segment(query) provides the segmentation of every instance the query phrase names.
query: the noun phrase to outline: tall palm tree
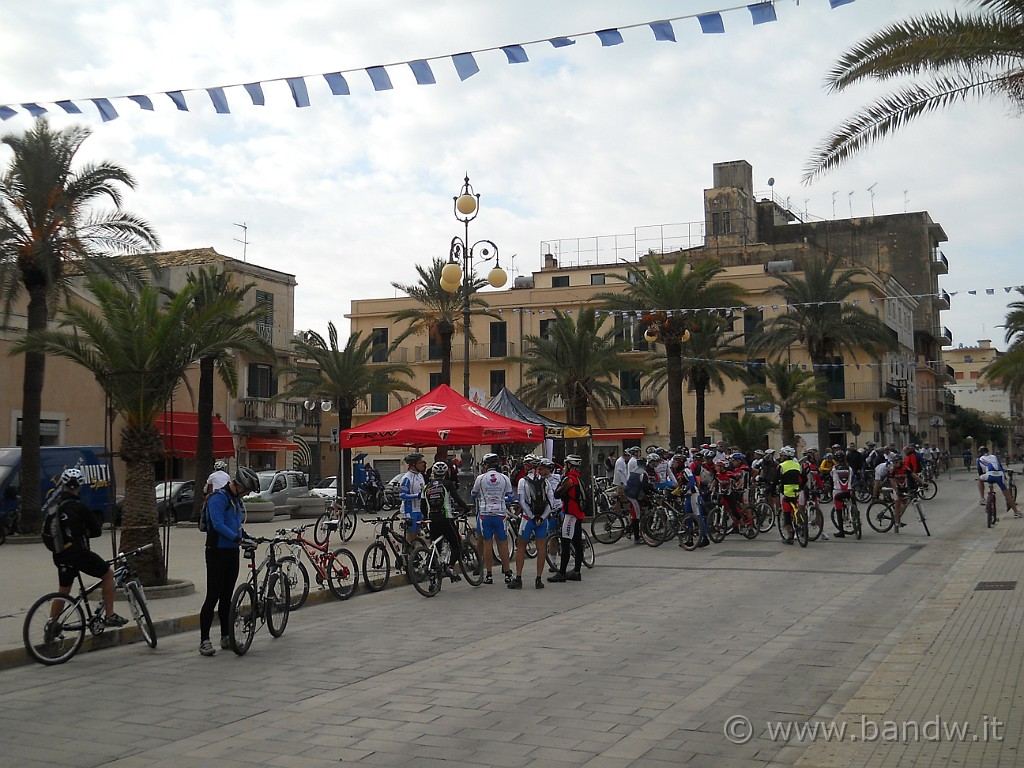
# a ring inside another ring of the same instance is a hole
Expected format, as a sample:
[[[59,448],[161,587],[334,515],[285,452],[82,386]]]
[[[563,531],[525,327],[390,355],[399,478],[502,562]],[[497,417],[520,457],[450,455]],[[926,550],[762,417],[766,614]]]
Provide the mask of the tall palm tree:
[[[433,260],[429,269],[416,264],[419,281],[409,285],[392,282],[392,286],[418,302],[420,306],[404,309],[387,315],[390,319],[407,322],[408,326],[392,341],[392,350],[409,336],[419,332],[425,332],[429,338],[438,342],[441,356],[441,383],[451,386],[452,339],[456,333],[470,332],[463,328],[463,308],[464,286],[460,285],[456,293],[449,293],[441,287],[441,273],[447,261],[439,258]],[[487,303],[476,294],[488,282],[475,276],[470,283],[470,307],[487,307]]]
[[[283,371],[294,376],[286,394],[293,397],[310,398],[319,397],[332,402],[337,410],[339,431],[352,427],[352,416],[356,407],[372,394],[408,393],[418,395],[418,391],[412,384],[399,380],[399,376],[412,378],[413,372],[408,366],[400,364],[372,364],[375,339],[371,336],[363,340],[358,332],[349,337],[344,347],[339,346],[339,338],[335,325],[328,322],[328,339],[313,331],[307,331],[291,341],[297,361],[308,363],[285,367]],[[341,474],[337,481],[341,500],[350,489],[349,472],[351,461],[351,448],[344,450]]]
[[[157,248],[158,237],[146,221],[122,209],[121,185],[134,189],[134,179],[123,167],[109,162],[87,163],[73,169],[74,156],[91,131],[81,126],[53,131],[42,117],[23,135],[7,134],[0,140],[14,153],[0,180],[0,288],[6,320],[23,290],[27,297],[27,331],[44,331],[59,296],[66,295],[68,278],[74,274],[103,275],[113,279],[132,279],[139,264],[120,257]],[[40,420],[46,356],[37,350],[25,354],[22,409],[22,487],[40,486]],[[40,500],[36,494],[25,494],[20,504],[24,525],[31,529],[40,525]],[[103,197],[115,207],[104,212],[93,207]]]
[[[805,170],[804,181],[808,182],[828,170],[837,167],[856,152],[894,132],[917,117],[972,98],[1005,97],[1019,111],[1024,105],[1024,0],[970,0],[983,12],[970,14],[941,12],[923,14],[888,26],[847,50],[826,76],[826,87],[835,93],[866,79],[886,81],[903,76],[923,76],[923,80],[911,83],[860,110],[833,131],[814,152]]]
[[[781,424],[782,444],[795,447],[795,416],[800,415],[806,419],[808,413],[828,415],[827,405],[828,397],[818,388],[816,378],[812,372],[780,361],[776,361],[767,364],[764,369],[765,384],[755,383],[745,389],[743,394],[753,398],[754,402],[775,407],[778,411]]]
[[[729,415],[713,420],[710,425],[714,429],[720,432],[726,445],[736,447],[741,451],[748,454],[764,445],[767,434],[775,429],[779,425],[772,419],[764,415],[745,413],[738,418]]]
[[[221,316],[219,334],[224,342],[221,348],[201,357],[199,361],[199,382],[197,396],[197,438],[195,488],[202,488],[213,467],[213,442],[214,376],[218,374],[232,396],[238,391],[237,353],[241,352],[260,359],[273,360],[273,347],[263,339],[253,325],[267,313],[260,303],[248,310],[243,309],[245,298],[256,283],[249,283],[239,287],[232,286],[228,275],[211,265],[187,275],[188,284],[193,287],[192,295],[193,307],[197,314],[201,314],[205,308],[217,304],[224,306],[226,311]],[[198,520],[205,499],[196,492],[192,520]]]
[[[803,272],[777,275],[782,284],[773,290],[787,303],[787,312],[770,319],[748,344],[749,353],[761,350],[778,354],[794,345],[803,345],[816,371],[821,371],[834,363],[833,358],[845,352],[852,356],[858,353],[875,354],[896,349],[898,345],[893,331],[877,317],[848,302],[848,297],[861,287],[856,278],[867,273],[859,267],[838,272],[840,259],[836,256],[804,259]],[[817,438],[819,446],[829,445],[829,417],[820,411],[817,418]],[[825,396],[827,381],[819,377],[816,382],[817,390]]]
[[[531,335],[525,336],[522,360],[525,364],[527,381],[517,394],[532,407],[542,407],[552,398],[561,398],[565,404],[566,422],[576,425],[588,424],[588,410],[599,424],[605,424],[607,408],[618,408],[624,393],[615,380],[620,371],[641,369],[643,364],[627,355],[631,348],[630,341],[616,337],[616,329],[603,330],[607,315],[598,317],[595,308],[581,306],[574,315],[557,309],[544,337]],[[574,450],[582,455],[590,452],[578,442]],[[589,473],[590,462],[585,457],[584,466]]]
[[[96,302],[98,312],[75,302],[59,310],[59,330],[32,331],[14,347],[12,353],[41,352],[73,361],[92,373],[106,395],[113,411],[125,422],[120,433],[120,455],[126,466],[125,495],[121,546],[129,549],[153,542],[152,556],[143,559],[139,569],[146,584],[162,584],[166,576],[160,552],[157,513],[153,490],[155,483],[155,463],[164,456],[164,440],[154,423],[175,392],[190,365],[222,348],[233,332],[224,330],[223,315],[233,309],[231,302],[216,302],[196,310],[192,285],[177,294],[149,285],[134,291],[94,277],[86,283]]]
[[[1007,314],[1005,339],[1009,346],[1006,352],[998,357],[986,367],[982,375],[986,380],[999,382],[1015,395],[1020,395],[1024,390],[1024,301],[1016,301],[1009,305]],[[1018,293],[1024,295],[1024,289],[1017,288]]]
[[[626,275],[612,276],[627,283],[624,293],[599,293],[593,298],[612,310],[638,310],[643,312],[642,319],[646,327],[654,332],[664,348],[666,385],[669,413],[669,429],[671,446],[685,445],[685,432],[682,388],[684,380],[683,357],[684,347],[695,327],[696,313],[678,311],[720,307],[741,307],[743,291],[736,283],[714,280],[725,270],[719,263],[708,261],[692,266],[680,258],[667,271],[657,256],[648,256],[635,265],[630,266]]]

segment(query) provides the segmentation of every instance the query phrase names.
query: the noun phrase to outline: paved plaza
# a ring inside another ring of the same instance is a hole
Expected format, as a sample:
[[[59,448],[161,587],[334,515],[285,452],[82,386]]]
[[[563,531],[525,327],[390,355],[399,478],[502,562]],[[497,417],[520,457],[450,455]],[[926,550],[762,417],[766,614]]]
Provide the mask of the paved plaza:
[[[155,651],[136,643],[80,654],[62,667],[15,663],[25,607],[56,582],[44,550],[27,545],[1,547],[0,652],[10,665],[0,673],[0,714],[4,723],[4,763],[21,768],[48,766],[268,766],[308,768],[360,762],[368,766],[774,766],[1017,765],[1021,738],[1021,591],[1024,587],[1024,521],[1005,519],[987,531],[971,473],[961,472],[941,481],[939,496],[926,505],[931,538],[911,515],[901,534],[878,535],[866,527],[864,539],[811,543],[807,549],[782,545],[775,530],[752,541],[738,538],[689,554],[671,543],[655,549],[625,543],[598,548],[597,566],[577,582],[532,589],[532,562],[527,563],[522,592],[447,583],[437,597],[426,600],[408,586],[311,604],[292,614],[284,637],[274,640],[263,629],[244,658],[225,650],[208,659],[197,654],[198,631],[169,632],[170,626],[189,628],[203,596],[150,601],[151,610],[164,632]],[[202,590],[198,533],[176,530],[171,575],[192,577]],[[980,582],[1019,582],[1017,589],[975,590]],[[363,530],[352,549],[366,547]]]

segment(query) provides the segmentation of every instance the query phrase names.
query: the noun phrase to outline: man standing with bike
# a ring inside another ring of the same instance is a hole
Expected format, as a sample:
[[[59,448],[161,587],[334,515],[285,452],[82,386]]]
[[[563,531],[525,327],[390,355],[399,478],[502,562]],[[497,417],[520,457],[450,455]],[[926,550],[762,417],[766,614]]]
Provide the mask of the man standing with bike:
[[[782,501],[782,515],[779,522],[786,534],[783,539],[786,544],[793,545],[794,535],[794,514],[797,510],[800,491],[804,481],[804,477],[800,463],[795,460],[795,449],[790,446],[785,446],[779,450],[780,456],[783,460],[779,465]]]
[[[909,496],[913,489],[922,484],[921,478],[909,468],[902,455],[896,452],[893,456],[891,466],[889,470],[889,478],[890,484],[894,491],[895,501],[893,508],[893,522],[897,534],[904,525],[901,521],[902,514],[909,502]]]
[[[541,471],[537,457],[527,457],[526,472],[518,484],[518,497],[522,513],[522,521],[516,551],[516,576],[507,586],[511,589],[522,589],[522,575],[526,552],[526,546],[531,538],[536,538],[537,554],[537,575],[535,581],[535,588],[540,589],[544,588],[542,577],[545,560],[546,542],[548,519],[554,501],[545,477]]]
[[[53,552],[52,559],[58,571],[59,593],[68,595],[80,571],[102,580],[102,593],[104,604],[104,624],[108,627],[123,627],[128,621],[113,611],[114,589],[113,572],[109,564],[97,554],[91,551],[89,540],[102,534],[102,521],[79,500],[81,486],[85,484],[85,477],[80,469],[73,467],[63,471],[60,480],[61,488],[55,502],[57,509],[56,523],[61,528],[62,547]]]
[[[583,497],[582,477],[580,471],[582,460],[580,456],[573,454],[565,457],[566,472],[553,495],[562,501],[564,514],[562,519],[560,561],[558,572],[548,578],[549,582],[581,581],[581,571],[583,560],[582,525],[585,518],[585,512],[581,504]],[[572,572],[566,573],[571,547],[574,555],[574,568]],[[537,558],[541,558],[540,549]]]
[[[200,612],[200,639],[199,654],[212,657],[216,652],[210,639],[215,608],[218,615],[221,632],[220,645],[222,649],[230,648],[230,616],[232,595],[239,571],[239,546],[255,545],[243,531],[244,508],[241,497],[259,490],[259,478],[253,470],[239,466],[230,482],[212,494],[207,501],[206,508],[207,519],[205,554],[207,577],[207,594]]]
[[[448,575],[453,583],[462,580],[454,570],[454,564],[461,559],[461,545],[457,530],[452,521],[453,513],[453,505],[460,506],[462,512],[468,512],[468,507],[449,486],[449,465],[444,461],[436,461],[432,467],[430,480],[425,484],[422,493],[428,511],[430,526],[430,535],[432,542],[444,537],[449,546],[450,554],[449,562],[445,564],[445,575]]]
[[[485,572],[483,584],[494,584],[491,572],[493,561],[492,540],[497,537],[502,569],[506,585],[512,581],[513,576],[509,561],[509,546],[506,534],[506,502],[512,498],[512,484],[507,475],[498,470],[500,459],[496,453],[487,453],[482,460],[483,471],[476,479],[471,493],[477,512],[477,529],[483,541]]]

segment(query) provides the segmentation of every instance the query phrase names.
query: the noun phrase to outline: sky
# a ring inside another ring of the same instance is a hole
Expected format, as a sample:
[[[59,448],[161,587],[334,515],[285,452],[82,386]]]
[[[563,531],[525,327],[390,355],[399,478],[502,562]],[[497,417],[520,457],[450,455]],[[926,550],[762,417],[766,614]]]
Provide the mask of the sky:
[[[743,4],[720,0],[385,0],[186,0],[158,4],[124,0],[43,0],[0,7],[0,101],[18,112],[0,125],[0,133],[23,133],[33,121],[20,104],[33,102],[48,110],[53,127],[86,124],[93,132],[78,157],[120,163],[134,174],[138,188],[125,196],[125,207],[151,221],[165,250],[206,247],[296,276],[295,329],[325,330],[330,320],[346,335],[352,299],[399,296],[390,283],[415,283],[415,266],[446,255],[453,236],[463,234],[452,208],[467,173],[482,202],[468,235],[498,243],[503,267],[515,276],[541,268],[543,252],[555,251],[565,263],[580,263],[634,252],[634,234],[677,233],[703,218],[703,190],[711,186],[713,163],[743,159],[753,166],[755,195],[771,193],[814,220],[926,210],[944,228],[949,271],[939,284],[954,296],[943,318],[957,346],[991,338],[1002,349],[1006,305],[1020,296],[1003,288],[1024,284],[1020,223],[1024,153],[1013,149],[1021,118],[1003,101],[970,101],[920,119],[807,186],[799,181],[814,147],[844,118],[885,91],[881,85],[863,84],[839,95],[825,92],[823,77],[842,51],[893,21],[930,11],[971,9],[963,0],[857,0],[832,10],[828,0],[776,0],[777,22],[755,25]],[[672,21],[676,42],[656,41],[647,23],[721,10],[725,34],[703,34],[695,17]],[[480,71],[462,82],[449,57],[471,51]],[[406,62],[428,58],[437,84],[419,86]],[[298,109],[283,78],[303,76],[311,105]],[[394,88],[376,92],[364,68],[385,64]],[[321,74],[344,71],[351,94],[333,96]],[[205,89],[224,85],[230,114],[217,114]],[[104,123],[89,98],[108,98],[120,117]],[[511,65],[498,47],[519,43],[530,61]],[[255,107],[240,84],[262,82],[266,105]],[[603,48],[595,30],[621,29],[622,44]],[[156,108],[148,112],[122,96],[148,94]],[[189,111],[178,111],[165,92],[182,90]],[[54,102],[73,99],[83,114],[67,116]],[[563,35],[577,43],[556,49],[546,40]]]

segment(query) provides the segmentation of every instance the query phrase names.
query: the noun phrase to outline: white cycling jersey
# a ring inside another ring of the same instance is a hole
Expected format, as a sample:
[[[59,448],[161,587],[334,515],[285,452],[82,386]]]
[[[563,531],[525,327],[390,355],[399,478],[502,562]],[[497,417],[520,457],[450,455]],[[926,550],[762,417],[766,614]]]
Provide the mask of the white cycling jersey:
[[[492,468],[476,478],[471,494],[477,505],[478,513],[483,516],[495,516],[506,517],[506,498],[512,494],[512,483],[508,476]]]

